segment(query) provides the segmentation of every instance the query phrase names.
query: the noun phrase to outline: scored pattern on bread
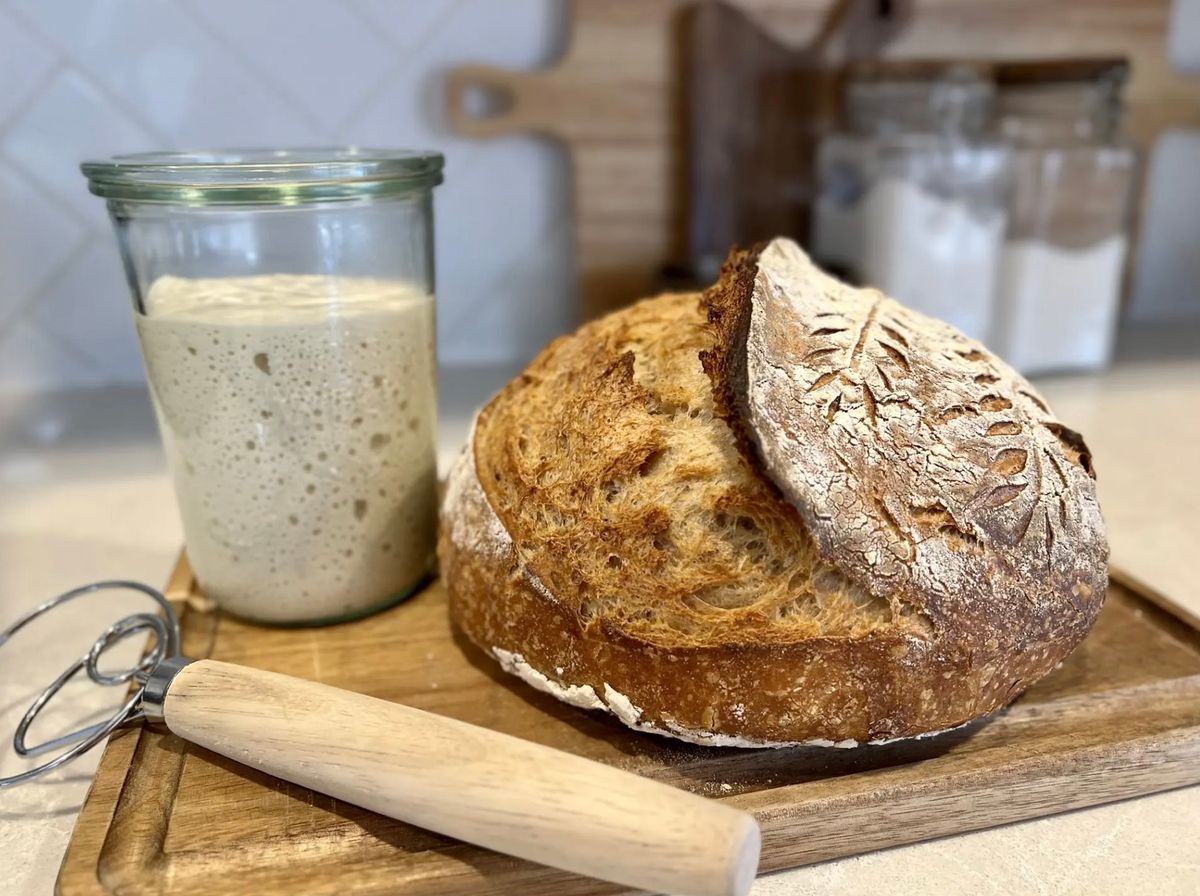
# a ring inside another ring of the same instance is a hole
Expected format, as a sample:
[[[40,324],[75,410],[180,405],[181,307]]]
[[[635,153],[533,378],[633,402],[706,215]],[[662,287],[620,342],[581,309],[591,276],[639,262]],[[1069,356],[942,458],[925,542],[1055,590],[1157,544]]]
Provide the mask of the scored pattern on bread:
[[[1064,590],[1075,598],[1083,624],[1106,588],[1107,544],[1095,493],[1090,457],[1080,436],[1055,421],[1031,385],[982,346],[946,324],[905,308],[876,290],[854,289],[821,272],[791,240],[775,240],[751,257],[734,259],[724,287],[710,291],[706,303],[718,344],[705,357],[727,419],[746,434],[742,442],[801,513],[826,557],[875,594],[889,598],[895,612],[919,613],[938,630],[972,623],[990,637],[1027,637],[1024,616],[1042,600],[1053,606]],[[963,607],[967,601],[987,602],[982,610]]]
[[[447,488],[439,553],[455,620],[468,637],[533,686],[577,705],[610,710],[629,725],[712,745],[881,742],[955,727],[1004,705],[1061,661],[1085,634],[1102,602],[1107,554],[1083,441],[1053,420],[1031,387],[977,344],[872,292],[861,294],[819,274],[793,246],[736,255],[707,296],[671,295],[643,301],[557,340],[484,408]]]

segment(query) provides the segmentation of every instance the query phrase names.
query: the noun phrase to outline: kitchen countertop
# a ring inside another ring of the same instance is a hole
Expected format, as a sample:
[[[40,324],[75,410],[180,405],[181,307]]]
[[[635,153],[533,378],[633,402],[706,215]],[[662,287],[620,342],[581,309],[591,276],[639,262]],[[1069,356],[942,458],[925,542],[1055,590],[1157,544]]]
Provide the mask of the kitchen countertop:
[[[55,593],[86,581],[118,577],[162,584],[183,540],[146,393],[138,388],[24,397],[0,396],[0,624]],[[928,893],[1125,894],[1152,890],[1160,896],[1195,894],[1200,883],[1200,786],[776,874],[758,880],[755,896]],[[1176,328],[1158,332],[1140,331],[1121,341],[1118,365],[1103,375],[1050,378],[1039,383],[1060,418],[1086,435],[1095,455],[1101,500],[1109,523],[1114,561],[1200,616],[1200,587],[1192,563],[1200,551],[1200,478],[1193,473],[1200,420],[1200,333]],[[48,894],[100,750],[44,779],[0,794],[0,853],[5,865],[0,889],[13,894]],[[86,647],[97,632],[136,603],[123,597],[87,597],[52,623],[37,623],[0,653],[0,737],[5,738],[38,689]],[[512,372],[492,368],[443,372],[439,459],[442,469],[465,436],[471,410]],[[115,695],[81,684],[63,703],[63,711],[96,714],[112,707]],[[0,774],[11,774],[21,766],[7,748],[0,755]]]

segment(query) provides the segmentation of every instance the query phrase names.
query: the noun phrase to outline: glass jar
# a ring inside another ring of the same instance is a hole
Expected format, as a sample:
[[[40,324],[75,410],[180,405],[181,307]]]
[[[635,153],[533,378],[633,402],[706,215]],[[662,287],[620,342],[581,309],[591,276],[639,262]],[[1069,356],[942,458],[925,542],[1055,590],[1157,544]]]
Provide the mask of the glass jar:
[[[814,225],[814,251],[820,261],[857,282],[879,288],[913,308],[950,322],[971,337],[986,338],[990,325],[996,273],[1007,214],[1008,152],[1004,144],[986,135],[994,97],[992,84],[972,69],[939,63],[885,63],[851,70],[845,92],[845,127],[825,140],[818,154],[818,197]]]
[[[411,594],[433,567],[436,523],[436,391],[432,187],[441,182],[442,158],[438,153],[354,149],[145,154],[84,163],[91,191],[107,200],[129,283],[145,366],[181,513],[188,555],[203,592],[235,615],[272,623],[317,624],[364,615]]]
[[[1013,145],[1014,188],[998,280],[995,349],[1022,373],[1103,368],[1111,356],[1128,245],[1128,231],[1137,160],[1135,149],[1122,137],[1123,106],[1122,93],[1128,69],[1119,59],[1075,62],[1006,64],[998,67],[998,132]]]

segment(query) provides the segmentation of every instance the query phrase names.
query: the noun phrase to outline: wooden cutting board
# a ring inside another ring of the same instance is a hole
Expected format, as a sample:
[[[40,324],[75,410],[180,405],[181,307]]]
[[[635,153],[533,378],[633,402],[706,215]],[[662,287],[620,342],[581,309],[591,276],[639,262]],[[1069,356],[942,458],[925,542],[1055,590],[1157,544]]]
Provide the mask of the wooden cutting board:
[[[451,72],[446,90],[450,124],[462,135],[481,138],[534,133],[560,140],[570,154],[576,255],[583,315],[591,317],[662,289],[664,267],[687,257],[689,199],[684,108],[686,99],[683,16],[691,0],[571,0],[564,53],[552,66],[536,71],[514,71],[485,66],[463,66]],[[1170,127],[1200,127],[1200,79],[1173,70],[1166,47],[1172,0],[921,0],[903,30],[887,48],[887,58],[1022,58],[1127,56],[1133,73],[1127,92],[1130,135],[1148,152],[1159,134]],[[785,48],[810,46],[827,19],[831,0],[739,0],[735,3]],[[473,90],[495,95],[500,101],[485,104],[469,101]]]
[[[270,629],[223,618],[195,592],[190,571],[182,561],[168,592],[181,611],[184,652],[278,671],[405,703],[588,756],[751,811],[763,826],[763,872],[986,827],[1200,782],[1200,620],[1184,618],[1163,599],[1126,580],[1115,580],[1095,630],[1061,668],[996,717],[931,739],[851,750],[800,749],[753,751],[703,748],[633,732],[608,716],[568,707],[500,672],[498,665],[451,630],[442,586],[435,583],[408,602],[369,619],[323,629]],[[111,738],[65,856],[57,887],[62,896],[243,893],[264,894],[462,894],[493,892],[579,896],[624,892],[621,888],[513,859],[390,820],[255,772],[161,732],[135,727]]]

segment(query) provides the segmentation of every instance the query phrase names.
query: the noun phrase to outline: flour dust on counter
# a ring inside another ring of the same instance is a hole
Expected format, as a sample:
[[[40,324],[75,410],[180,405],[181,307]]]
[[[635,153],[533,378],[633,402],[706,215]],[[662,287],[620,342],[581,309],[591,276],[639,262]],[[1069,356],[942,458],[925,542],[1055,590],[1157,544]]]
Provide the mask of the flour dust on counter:
[[[229,611],[266,621],[340,616],[378,606],[419,580],[432,564],[436,492],[433,297],[399,281],[301,275],[266,275],[240,278],[187,279],[163,276],[152,285],[137,321],[154,401],[172,470],[190,557],[206,593]]]

